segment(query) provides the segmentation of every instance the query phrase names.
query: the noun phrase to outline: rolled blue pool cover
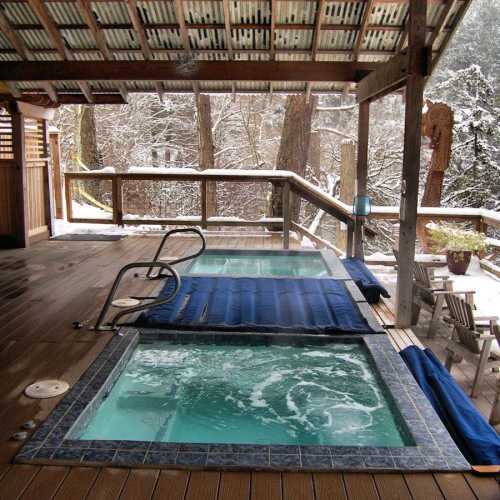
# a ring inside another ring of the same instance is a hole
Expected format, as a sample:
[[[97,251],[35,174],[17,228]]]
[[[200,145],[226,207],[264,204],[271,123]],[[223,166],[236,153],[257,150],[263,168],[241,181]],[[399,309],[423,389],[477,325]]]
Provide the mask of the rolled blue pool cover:
[[[332,279],[305,278],[301,279],[275,278],[217,277],[195,277],[183,276],[180,290],[173,302],[146,311],[139,317],[137,324],[141,326],[154,327],[185,327],[189,329],[212,329],[265,332],[349,333],[359,333],[366,334],[374,332],[352,299],[343,282]],[[169,279],[161,292],[162,296],[169,295],[174,282]]]
[[[371,271],[369,270],[364,262],[357,258],[344,258],[342,262],[347,271],[358,287],[369,304],[379,303],[380,296],[390,298],[390,294],[388,292]]]
[[[415,346],[408,346],[400,354],[429,400],[445,426],[462,453],[472,465],[500,465],[500,437],[479,412],[431,350],[427,349],[423,350]]]

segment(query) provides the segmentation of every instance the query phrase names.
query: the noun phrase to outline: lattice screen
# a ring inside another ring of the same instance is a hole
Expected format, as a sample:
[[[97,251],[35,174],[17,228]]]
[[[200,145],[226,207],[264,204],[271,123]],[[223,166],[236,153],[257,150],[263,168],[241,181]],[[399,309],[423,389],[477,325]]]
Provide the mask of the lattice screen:
[[[12,129],[12,120],[11,116],[4,108],[0,108],[0,160],[13,160],[13,152]]]

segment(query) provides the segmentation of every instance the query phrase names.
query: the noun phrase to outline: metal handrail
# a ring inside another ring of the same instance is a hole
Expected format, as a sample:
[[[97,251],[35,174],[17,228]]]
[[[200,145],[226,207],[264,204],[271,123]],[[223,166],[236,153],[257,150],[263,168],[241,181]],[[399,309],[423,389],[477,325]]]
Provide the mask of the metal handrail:
[[[171,266],[193,259],[197,257],[203,253],[206,247],[206,242],[205,238],[200,230],[196,228],[178,228],[169,231],[164,235],[162,239],[153,259],[153,263],[159,262],[159,258],[164,246],[166,241],[172,234],[179,233],[185,233],[190,232],[194,233],[200,237],[202,242],[201,248],[195,253],[167,262]],[[154,276],[152,274],[152,266],[146,274],[146,278],[151,279],[162,279],[166,275],[163,275],[161,270],[159,270],[158,274]]]
[[[95,324],[94,330],[99,331],[115,331],[118,320],[124,316],[165,304],[173,300],[179,291],[181,282],[178,272],[168,263],[158,261],[156,262],[138,262],[130,263],[121,268],[111,288],[103,307]],[[164,269],[168,270],[171,274],[175,281],[175,286],[173,291],[167,298],[152,297],[152,302],[144,303],[124,309],[116,314],[108,325],[103,325],[104,319],[111,305],[117,289],[125,273],[131,269],[144,267],[151,268],[157,267],[161,268],[160,272]]]

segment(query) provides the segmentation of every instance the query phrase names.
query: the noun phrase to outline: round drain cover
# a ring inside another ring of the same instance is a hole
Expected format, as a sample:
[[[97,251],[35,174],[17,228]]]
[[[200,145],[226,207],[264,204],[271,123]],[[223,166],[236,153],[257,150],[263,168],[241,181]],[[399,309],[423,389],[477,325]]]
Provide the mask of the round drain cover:
[[[122,299],[117,299],[112,301],[112,305],[113,307],[122,308],[134,307],[140,304],[140,301],[136,299],[130,298],[120,298]]]
[[[25,388],[25,396],[36,399],[43,399],[55,397],[60,395],[64,393],[69,389],[69,385],[67,382],[59,380],[42,380],[34,383]]]

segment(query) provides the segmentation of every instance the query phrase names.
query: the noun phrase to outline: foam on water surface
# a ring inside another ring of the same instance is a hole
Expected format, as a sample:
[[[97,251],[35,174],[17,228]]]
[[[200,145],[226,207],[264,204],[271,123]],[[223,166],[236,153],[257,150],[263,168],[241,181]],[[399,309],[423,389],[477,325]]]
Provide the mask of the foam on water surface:
[[[374,371],[367,352],[362,345],[335,343],[305,347],[266,345],[176,344],[165,340],[149,344],[140,344],[122,374],[81,435],[80,439],[132,440],[170,442],[329,445],[388,446],[403,446],[407,444],[398,418],[393,412],[386,393]]]

